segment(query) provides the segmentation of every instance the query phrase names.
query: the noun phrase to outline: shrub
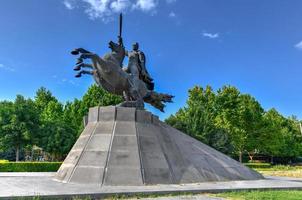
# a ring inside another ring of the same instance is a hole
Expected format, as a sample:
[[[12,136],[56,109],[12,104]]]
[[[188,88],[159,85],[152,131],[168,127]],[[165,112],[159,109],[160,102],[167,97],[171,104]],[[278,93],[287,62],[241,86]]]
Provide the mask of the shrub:
[[[270,168],[271,166],[271,164],[269,163],[245,163],[245,166],[252,168]]]
[[[53,172],[57,171],[62,163],[63,162],[0,162],[0,172]]]

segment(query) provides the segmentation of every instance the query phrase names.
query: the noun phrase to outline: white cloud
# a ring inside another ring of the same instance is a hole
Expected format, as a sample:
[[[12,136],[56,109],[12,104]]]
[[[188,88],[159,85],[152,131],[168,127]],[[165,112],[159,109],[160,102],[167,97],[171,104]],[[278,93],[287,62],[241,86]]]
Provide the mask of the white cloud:
[[[80,8],[84,9],[84,12],[88,15],[90,19],[94,20],[96,19],[100,19],[104,22],[107,22],[113,19],[114,14],[122,12],[135,11],[135,10],[140,11],[151,13],[151,15],[156,13],[156,9],[158,5],[159,0],[63,0],[63,3],[67,9],[72,10],[76,8]],[[170,1],[175,1],[173,0],[167,0]]]
[[[169,13],[169,17],[172,18],[176,17],[176,15],[173,11]]]
[[[72,80],[70,80],[67,82],[73,85],[77,85],[75,86],[79,85]]]
[[[0,63],[0,69],[13,72],[16,70],[13,68]]]
[[[104,21],[106,21],[112,14],[112,12],[109,7],[110,3],[110,0],[83,0],[84,3],[85,1],[88,5],[88,8],[86,8],[85,12],[88,14],[90,19],[95,19],[100,18]]]
[[[302,50],[302,41],[301,41],[295,45],[295,47],[301,50]]]
[[[146,12],[151,11],[152,11],[156,8],[158,3],[157,0],[137,0],[137,1],[133,6],[133,8],[141,10]]]
[[[75,1],[73,0],[64,0],[63,3],[67,9],[71,10],[75,8]]]
[[[219,33],[212,33],[204,32],[202,35],[205,37],[212,39],[215,39],[219,37]]]
[[[58,79],[57,82],[57,83],[61,85],[65,84],[69,84],[77,86],[80,85],[74,81],[70,79],[65,78],[59,79],[58,78],[55,74],[53,77],[54,79]]]
[[[111,2],[110,7],[113,11],[118,13],[119,12],[125,11],[131,4],[132,3],[128,0],[118,0]]]
[[[175,3],[177,1],[175,0],[166,0],[166,1],[168,4]]]

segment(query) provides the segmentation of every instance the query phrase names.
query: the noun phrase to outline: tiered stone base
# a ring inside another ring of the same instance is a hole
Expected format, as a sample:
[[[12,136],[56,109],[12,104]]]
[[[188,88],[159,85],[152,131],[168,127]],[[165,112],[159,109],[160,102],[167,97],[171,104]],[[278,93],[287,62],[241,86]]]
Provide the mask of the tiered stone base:
[[[153,115],[149,112],[132,108],[118,107],[110,106],[108,107],[94,107],[89,110],[88,121],[87,125],[55,176],[57,180],[68,183],[75,183],[100,185],[141,185],[195,183],[213,181],[242,180],[248,180],[263,179],[262,175],[244,166],[238,162],[208,146],[175,129],[160,121],[157,116]]]

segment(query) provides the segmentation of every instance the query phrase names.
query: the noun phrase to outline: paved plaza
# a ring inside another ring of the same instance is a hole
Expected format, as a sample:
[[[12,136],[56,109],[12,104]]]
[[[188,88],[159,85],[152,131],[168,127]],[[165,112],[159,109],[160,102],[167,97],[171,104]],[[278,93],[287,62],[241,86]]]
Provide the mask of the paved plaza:
[[[186,193],[215,193],[227,191],[258,189],[302,189],[302,179],[294,178],[265,177],[267,179],[260,180],[238,181],[214,182],[206,182],[195,184],[163,185],[141,186],[101,186],[83,184],[63,183],[54,180],[54,173],[0,173],[0,198],[10,199],[13,197],[32,197],[30,196],[57,197],[68,198],[74,196],[83,196],[88,195],[92,197],[101,197],[114,195],[133,194],[156,194],[179,193],[183,192]]]

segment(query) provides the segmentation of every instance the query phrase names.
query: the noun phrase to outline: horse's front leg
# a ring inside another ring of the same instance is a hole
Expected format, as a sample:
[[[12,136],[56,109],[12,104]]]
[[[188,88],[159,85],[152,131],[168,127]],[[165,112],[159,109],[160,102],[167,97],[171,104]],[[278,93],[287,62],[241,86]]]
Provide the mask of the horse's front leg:
[[[81,70],[82,66],[84,68],[88,68],[93,69],[93,66],[90,64],[81,63],[79,64],[74,67],[74,71],[77,71]]]
[[[83,59],[81,60],[86,59],[92,59],[96,58],[97,55],[93,53],[81,53],[80,57],[77,59]]]
[[[71,51],[72,56],[73,55],[77,55],[81,53],[92,53],[90,52],[89,51],[84,49],[85,48],[77,48]]]
[[[82,74],[94,75],[95,72],[94,71],[82,70],[77,74],[76,73],[75,77],[78,78],[82,76]]]

